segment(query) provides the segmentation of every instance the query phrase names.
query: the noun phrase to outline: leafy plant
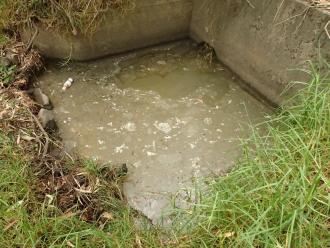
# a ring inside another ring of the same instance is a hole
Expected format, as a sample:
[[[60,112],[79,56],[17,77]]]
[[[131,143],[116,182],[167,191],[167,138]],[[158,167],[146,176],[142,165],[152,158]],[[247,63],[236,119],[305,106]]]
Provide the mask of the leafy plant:
[[[8,67],[4,66],[0,66],[0,87],[8,87],[13,82],[15,73],[16,73],[16,65],[13,65]]]

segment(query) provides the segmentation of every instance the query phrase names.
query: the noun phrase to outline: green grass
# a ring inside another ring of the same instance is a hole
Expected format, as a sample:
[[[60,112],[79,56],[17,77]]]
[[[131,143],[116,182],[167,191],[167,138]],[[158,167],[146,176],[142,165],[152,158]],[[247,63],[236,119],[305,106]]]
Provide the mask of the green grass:
[[[134,225],[134,219],[137,214],[123,202],[113,198],[108,187],[100,188],[99,197],[104,209],[112,214],[114,218],[101,229],[98,222],[92,223],[84,222],[76,216],[66,216],[48,200],[40,202],[35,189],[38,180],[28,155],[23,153],[10,138],[0,131],[0,247],[89,247],[240,247],[244,248],[253,247],[329,247],[330,241],[330,117],[330,83],[329,74],[320,73],[315,68],[311,73],[313,79],[293,99],[266,122],[260,125],[266,130],[261,134],[255,131],[251,138],[243,143],[244,152],[237,165],[227,176],[207,180],[207,185],[199,196],[200,202],[188,210],[178,210],[175,216],[182,224],[174,224],[173,233],[165,235],[155,228],[140,230]],[[85,162],[85,168],[94,176],[101,176],[99,168],[90,162]]]
[[[0,65],[0,88],[3,87],[8,87],[13,82],[16,71],[16,65],[13,65],[8,67]]]
[[[1,30],[0,33],[0,46],[6,43],[8,40],[7,36],[1,33]]]
[[[99,223],[88,223],[79,219],[77,216],[66,216],[50,202],[47,198],[42,202],[38,200],[35,188],[38,184],[38,179],[34,172],[34,167],[10,139],[0,132],[0,247],[4,248],[8,247],[70,247],[71,244],[75,247],[135,247],[137,239],[144,244],[148,244],[148,247],[159,247],[159,240],[157,236],[156,230],[149,232],[137,229],[134,225],[133,217],[139,216],[128,207],[125,203],[111,197],[111,193],[100,188],[101,200],[105,209],[113,215],[113,219],[101,229]],[[92,165],[88,162],[88,166]]]
[[[267,131],[265,135],[261,135],[257,132],[244,144],[244,156],[240,160],[236,168],[226,176],[207,181],[209,185],[201,196],[201,202],[195,205],[193,211],[186,211],[180,217],[181,223],[183,216],[188,221],[184,231],[188,230],[189,239],[186,244],[189,247],[307,247],[329,247],[330,243],[330,82],[329,74],[322,76],[314,69],[311,73],[313,80],[299,93],[291,100],[289,105],[265,123]]]
[[[7,87],[13,82],[15,73],[16,73],[16,65],[12,65],[8,67],[0,64],[0,88],[3,87]],[[0,46],[3,45],[5,45],[9,40],[9,38],[4,34],[3,34],[0,29]],[[1,9],[1,5],[0,7]]]

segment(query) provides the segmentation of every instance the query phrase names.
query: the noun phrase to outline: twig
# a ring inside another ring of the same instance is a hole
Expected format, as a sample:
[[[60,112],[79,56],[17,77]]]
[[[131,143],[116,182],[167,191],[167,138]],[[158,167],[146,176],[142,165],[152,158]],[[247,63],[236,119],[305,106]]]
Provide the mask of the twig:
[[[36,27],[35,33],[34,33],[29,42],[25,52],[25,55],[29,52],[32,47],[33,43],[33,42],[38,34],[39,32],[38,28]]]
[[[255,9],[255,6],[249,1],[251,0],[246,0],[247,2],[250,6],[251,7],[254,9]]]
[[[309,7],[307,7],[307,8],[303,10],[303,12],[290,17],[275,24],[276,26],[286,22],[293,19],[303,15],[305,15],[306,11],[307,11],[311,8]]]
[[[45,157],[47,154],[49,146],[49,141],[50,139],[48,133],[46,132],[37,118],[30,110],[26,105],[26,108],[29,113],[32,117],[43,134],[44,134],[45,138],[45,143],[43,151],[42,157]]]
[[[273,20],[273,22],[275,22],[278,16],[283,4],[285,0],[282,0],[282,1],[279,6]]]
[[[330,34],[328,28],[328,27],[330,23],[330,19],[325,26],[324,29],[329,39],[330,39]]]

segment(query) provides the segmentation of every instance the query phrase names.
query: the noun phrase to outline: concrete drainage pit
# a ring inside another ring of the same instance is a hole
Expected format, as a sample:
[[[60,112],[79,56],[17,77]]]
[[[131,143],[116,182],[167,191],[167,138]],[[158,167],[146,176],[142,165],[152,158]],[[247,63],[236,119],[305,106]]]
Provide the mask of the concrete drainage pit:
[[[265,113],[269,111],[268,107],[238,86],[243,83],[219,62],[209,64],[194,42],[186,40],[91,62],[76,62],[64,67],[50,64],[47,71],[40,79],[40,87],[50,98],[54,106],[55,117],[66,148],[69,152],[74,151],[86,157],[115,164],[127,162],[129,174],[124,186],[124,192],[131,206],[140,211],[154,221],[159,220],[161,214],[169,205],[172,195],[185,187],[189,187],[193,178],[222,173],[232,166],[239,153],[239,139],[249,135],[249,124],[261,121]],[[63,83],[70,77],[74,79],[73,85],[65,91],[62,90]]]
[[[47,71],[40,79],[40,86],[52,101],[57,124],[68,151],[75,151],[84,156],[104,162],[128,164],[129,174],[124,186],[124,192],[130,205],[143,213],[155,223],[159,222],[161,214],[169,207],[172,195],[191,184],[192,180],[214,173],[219,174],[229,169],[240,154],[239,139],[249,136],[249,125],[263,120],[270,109],[253,95],[261,94],[269,101],[279,105],[283,99],[282,92],[290,82],[306,80],[306,74],[291,69],[307,68],[306,60],[316,60],[319,53],[329,59],[330,53],[330,42],[325,30],[330,19],[329,11],[309,6],[308,1],[258,0],[251,1],[239,0],[154,0],[138,0],[134,8],[125,16],[109,14],[97,32],[90,37],[76,36],[53,32],[40,28],[33,42],[45,56],[65,59],[69,57],[76,61],[84,61],[116,54],[122,54],[89,62],[73,62],[63,68],[51,62]],[[236,73],[239,78],[218,62],[209,65],[197,44],[190,40],[173,41],[189,37],[198,42],[206,42],[214,48],[217,58]],[[74,79],[73,86],[62,92],[63,84],[69,77]],[[27,40],[34,34],[34,30],[25,30],[21,36]],[[167,44],[127,53],[121,53],[172,41]],[[241,88],[255,89],[258,94],[251,94]]]

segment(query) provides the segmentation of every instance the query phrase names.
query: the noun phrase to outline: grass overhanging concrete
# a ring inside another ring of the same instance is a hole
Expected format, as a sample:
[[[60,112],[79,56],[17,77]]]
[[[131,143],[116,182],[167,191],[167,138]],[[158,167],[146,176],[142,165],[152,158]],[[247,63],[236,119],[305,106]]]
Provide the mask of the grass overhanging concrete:
[[[3,27],[7,29],[15,30],[17,27],[30,26],[37,24],[42,25],[48,29],[67,31],[75,35],[79,33],[90,34],[96,31],[105,14],[112,11],[115,11],[116,15],[123,14],[128,10],[134,8],[135,0],[62,0],[52,0],[48,1],[40,0],[0,0],[0,28]]]

